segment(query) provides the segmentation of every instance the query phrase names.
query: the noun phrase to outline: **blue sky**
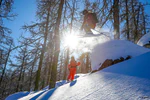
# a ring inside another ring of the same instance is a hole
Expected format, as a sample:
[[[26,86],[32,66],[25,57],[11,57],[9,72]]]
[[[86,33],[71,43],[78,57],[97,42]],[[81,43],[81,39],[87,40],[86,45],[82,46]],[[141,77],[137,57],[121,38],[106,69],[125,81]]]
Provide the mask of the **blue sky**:
[[[14,0],[13,11],[13,12],[17,14],[17,17],[16,15],[15,20],[11,21],[6,21],[5,19],[4,24],[4,25],[12,30],[12,32],[11,36],[14,38],[15,44],[17,44],[17,40],[19,37],[19,36],[25,31],[21,29],[21,26],[25,25],[23,24],[28,24],[32,22],[33,21],[35,21],[36,4],[36,0]]]
[[[21,25],[22,26],[25,24],[29,24],[33,21],[35,21],[36,17],[35,19],[36,9],[36,0],[14,0],[13,11],[15,13],[19,15],[14,19],[16,20],[12,21],[4,21],[4,25],[12,30],[12,33],[11,35],[14,39],[16,45],[17,44],[17,40],[19,37],[19,36],[25,31],[21,29]],[[146,13],[149,13],[150,6],[147,6],[146,9]],[[150,4],[150,0],[139,0],[142,2],[149,2]],[[27,35],[27,33],[23,34],[26,35]]]

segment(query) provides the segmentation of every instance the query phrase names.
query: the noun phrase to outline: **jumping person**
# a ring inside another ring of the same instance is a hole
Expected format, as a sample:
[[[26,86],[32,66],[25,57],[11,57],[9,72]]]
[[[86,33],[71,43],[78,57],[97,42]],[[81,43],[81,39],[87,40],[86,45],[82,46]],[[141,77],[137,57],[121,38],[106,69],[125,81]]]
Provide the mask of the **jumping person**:
[[[96,25],[97,22],[98,24],[98,20],[96,14],[97,13],[91,13],[87,10],[85,10],[81,13],[84,15],[84,20],[82,24],[81,29],[81,30],[85,29],[83,30],[87,33],[85,34],[93,34],[93,31],[92,33],[91,29],[95,29]]]
[[[69,81],[73,81],[74,80],[74,76],[76,73],[76,67],[80,65],[80,62],[76,62],[74,56],[72,56],[71,59],[70,64],[68,66],[69,72],[70,70],[69,75],[67,79]]]

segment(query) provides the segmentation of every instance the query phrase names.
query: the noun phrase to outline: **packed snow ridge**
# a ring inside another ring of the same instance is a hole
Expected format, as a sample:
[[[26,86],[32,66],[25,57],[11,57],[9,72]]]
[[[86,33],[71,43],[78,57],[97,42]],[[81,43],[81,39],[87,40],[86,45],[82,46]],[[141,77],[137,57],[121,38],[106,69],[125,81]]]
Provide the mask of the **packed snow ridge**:
[[[144,47],[142,47],[131,42],[124,40],[112,40],[108,41],[104,43],[99,44],[94,47],[91,54],[91,60],[92,70],[98,70],[100,66],[100,64],[102,64],[106,59],[110,59],[114,60],[119,58],[122,57],[126,58],[129,54],[131,57],[135,57],[138,56],[142,54],[150,51],[150,49],[148,49]]]

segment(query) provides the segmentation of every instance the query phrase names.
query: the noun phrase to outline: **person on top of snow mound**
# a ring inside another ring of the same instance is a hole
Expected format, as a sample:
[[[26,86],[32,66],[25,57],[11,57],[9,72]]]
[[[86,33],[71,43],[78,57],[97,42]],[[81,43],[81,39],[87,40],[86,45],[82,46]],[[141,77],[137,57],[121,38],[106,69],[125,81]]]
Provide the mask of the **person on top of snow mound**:
[[[93,34],[93,31],[92,33],[91,29],[95,29],[96,25],[97,22],[98,24],[98,20],[96,14],[97,13],[92,13],[87,10],[85,10],[81,13],[84,15],[84,21],[83,22],[80,30],[83,30],[83,28],[87,35],[88,34]]]
[[[75,58],[74,57],[73,55],[71,58],[70,64],[68,64],[68,68],[70,72],[69,71],[69,75],[67,79],[69,81],[73,81],[74,80],[74,76],[76,73],[76,67],[80,65],[80,62],[76,62]]]

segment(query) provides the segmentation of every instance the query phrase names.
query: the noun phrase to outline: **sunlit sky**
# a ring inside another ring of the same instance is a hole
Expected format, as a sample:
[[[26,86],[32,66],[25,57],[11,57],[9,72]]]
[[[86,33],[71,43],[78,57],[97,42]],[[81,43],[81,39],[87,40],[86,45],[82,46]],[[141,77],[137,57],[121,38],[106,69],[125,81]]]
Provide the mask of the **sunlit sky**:
[[[21,25],[22,26],[25,24],[29,24],[33,21],[35,21],[36,17],[35,19],[36,9],[36,0],[14,0],[13,11],[15,13],[19,15],[14,19],[16,20],[12,21],[4,21],[4,25],[12,30],[12,32],[11,36],[14,38],[15,44],[17,44],[17,40],[22,33],[25,32],[21,29]],[[146,12],[150,14],[149,10],[150,8],[150,6],[147,6],[146,9],[147,9]],[[150,0],[139,0],[143,2],[149,2],[150,4]],[[24,35],[28,35],[26,34],[28,33],[24,34]]]

